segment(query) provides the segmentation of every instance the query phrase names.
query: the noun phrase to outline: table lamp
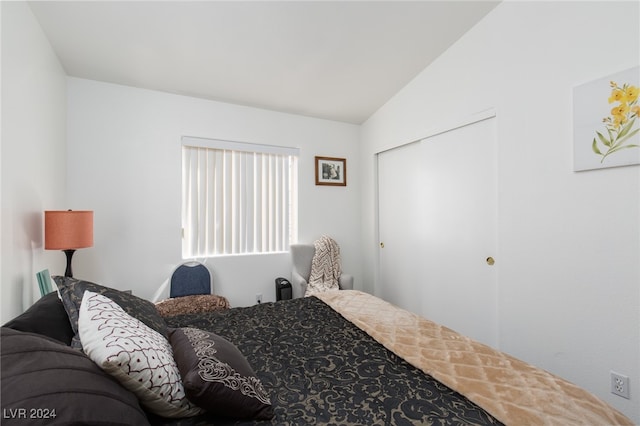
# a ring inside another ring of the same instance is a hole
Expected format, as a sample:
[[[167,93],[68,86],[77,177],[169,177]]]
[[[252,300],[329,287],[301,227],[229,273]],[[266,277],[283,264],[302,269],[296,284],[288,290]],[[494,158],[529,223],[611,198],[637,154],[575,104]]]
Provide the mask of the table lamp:
[[[65,277],[73,277],[71,265],[72,257],[76,249],[91,247],[93,246],[93,211],[77,211],[69,210],[67,211],[45,211],[45,249],[50,250],[62,250],[66,254],[67,264],[66,263]]]

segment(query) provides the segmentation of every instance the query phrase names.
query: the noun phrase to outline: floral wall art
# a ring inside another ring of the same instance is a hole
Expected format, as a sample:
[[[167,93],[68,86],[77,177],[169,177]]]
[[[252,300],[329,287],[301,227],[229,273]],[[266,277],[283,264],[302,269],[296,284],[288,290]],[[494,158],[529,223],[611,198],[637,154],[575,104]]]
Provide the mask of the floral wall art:
[[[635,67],[575,87],[573,93],[574,123],[574,170],[577,171],[640,164],[640,67]]]

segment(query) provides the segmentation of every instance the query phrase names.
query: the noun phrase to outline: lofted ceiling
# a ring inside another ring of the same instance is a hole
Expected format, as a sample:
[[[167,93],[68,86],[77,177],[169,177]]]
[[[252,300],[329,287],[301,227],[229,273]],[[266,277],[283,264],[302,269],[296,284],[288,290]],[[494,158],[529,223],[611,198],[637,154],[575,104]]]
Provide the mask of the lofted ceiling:
[[[499,3],[497,1],[443,1],[158,1],[30,1],[30,6],[68,75],[83,78],[357,124],[362,123]]]

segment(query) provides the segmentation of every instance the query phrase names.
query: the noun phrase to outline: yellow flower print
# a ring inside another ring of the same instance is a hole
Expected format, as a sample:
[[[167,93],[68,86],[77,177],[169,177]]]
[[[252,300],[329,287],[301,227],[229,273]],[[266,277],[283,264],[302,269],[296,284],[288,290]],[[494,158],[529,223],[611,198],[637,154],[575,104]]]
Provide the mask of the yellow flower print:
[[[627,114],[629,111],[629,106],[625,103],[623,103],[611,109],[611,114],[614,116],[618,116],[618,115],[622,116]]]
[[[616,128],[625,123],[628,121],[627,114],[629,111],[629,106],[625,103],[623,103],[611,109],[611,115],[613,119],[613,123]]]
[[[615,127],[619,127],[627,121],[626,117],[623,115],[613,115],[613,123]]]
[[[613,88],[611,95],[608,100],[609,103],[618,102],[623,101],[625,94],[621,89],[615,88],[614,90]]]
[[[625,84],[621,87],[611,80],[610,85],[612,89],[610,96],[608,99],[609,104],[616,102],[619,103],[610,110],[611,116],[603,119],[606,132],[602,132],[596,131],[596,136],[592,142],[592,151],[601,157],[601,163],[610,155],[623,149],[640,147],[638,143],[631,143],[630,139],[640,131],[640,128],[635,128],[636,120],[640,115],[640,105],[638,105],[638,99],[640,95],[640,89],[636,86]]]
[[[624,97],[626,102],[632,103],[636,101],[637,100],[640,93],[640,89],[638,87],[634,86],[628,86],[625,90]]]

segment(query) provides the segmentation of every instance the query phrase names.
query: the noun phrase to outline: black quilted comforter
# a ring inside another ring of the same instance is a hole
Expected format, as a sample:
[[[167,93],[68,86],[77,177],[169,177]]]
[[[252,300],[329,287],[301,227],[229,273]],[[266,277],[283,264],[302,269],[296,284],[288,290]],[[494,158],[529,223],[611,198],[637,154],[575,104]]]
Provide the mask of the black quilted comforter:
[[[183,315],[167,319],[169,327],[194,327],[214,332],[233,342],[245,355],[270,395],[275,414],[271,421],[240,422],[216,418],[200,417],[170,422],[174,425],[210,424],[277,425],[485,425],[500,424],[493,417],[461,395],[410,365],[389,351],[317,298],[304,298],[233,309],[210,314]],[[164,424],[163,419],[150,419],[153,423]]]

